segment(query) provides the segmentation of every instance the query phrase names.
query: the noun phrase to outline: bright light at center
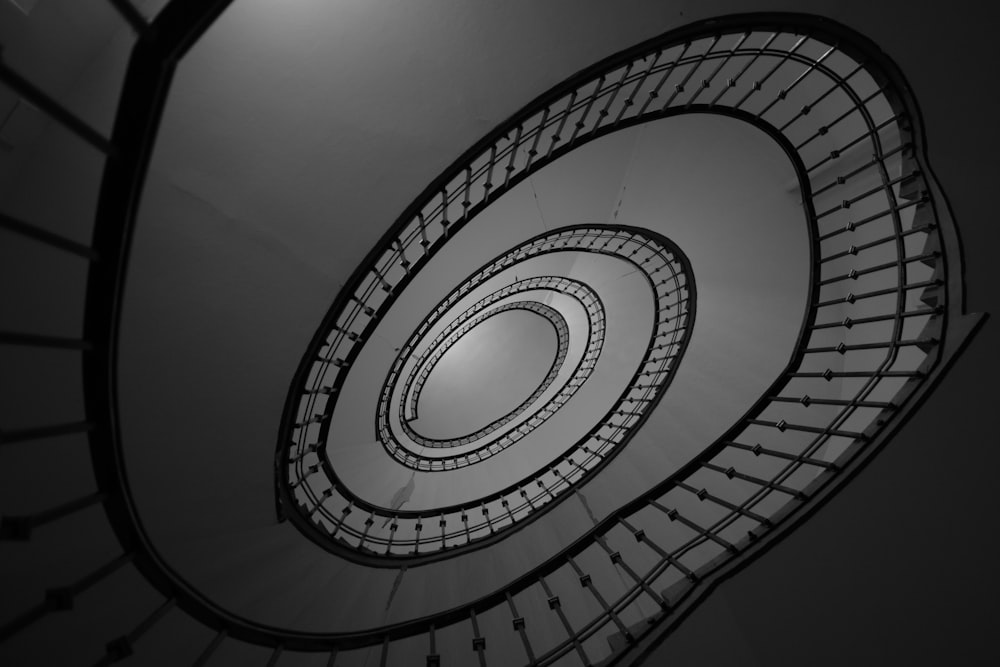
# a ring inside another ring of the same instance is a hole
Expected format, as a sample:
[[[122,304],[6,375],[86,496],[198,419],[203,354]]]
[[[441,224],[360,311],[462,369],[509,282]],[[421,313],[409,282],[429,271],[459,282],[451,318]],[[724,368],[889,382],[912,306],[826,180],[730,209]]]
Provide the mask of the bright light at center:
[[[510,412],[526,399],[545,378],[557,352],[558,340],[554,327],[544,318],[530,311],[511,310],[488,319],[471,330],[443,355],[431,373],[422,391],[418,408],[419,419],[413,424],[424,436],[438,438],[458,437],[473,432]]]

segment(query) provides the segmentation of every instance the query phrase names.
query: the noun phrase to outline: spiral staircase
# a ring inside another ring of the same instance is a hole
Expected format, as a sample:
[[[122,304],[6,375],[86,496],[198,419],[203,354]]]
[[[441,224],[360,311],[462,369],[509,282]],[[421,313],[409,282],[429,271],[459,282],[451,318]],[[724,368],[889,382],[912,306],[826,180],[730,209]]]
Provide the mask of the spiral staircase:
[[[251,130],[272,121],[247,98],[307,84],[295,72],[269,86],[239,79],[234,68],[267,79],[266,58],[281,50],[264,38],[283,25],[254,24],[260,2],[172,0],[162,8],[113,0],[97,4],[122,26],[104,57],[117,59],[121,80],[101,83],[117,103],[109,133],[100,130],[88,97],[62,101],[5,59],[0,74],[6,88],[49,119],[52,142],[28,168],[50,170],[77,198],[44,206],[36,192],[12,193],[1,219],[7,283],[38,284],[38,291],[18,288],[0,330],[4,367],[2,546],[5,595],[0,626],[3,664],[614,665],[671,659],[662,644],[719,584],[763,556],[845,487],[913,416],[986,319],[966,311],[962,247],[950,208],[928,164],[918,101],[896,65],[871,40],[833,21],[806,14],[744,14],[612,31],[608,43],[502,115],[453,129],[461,148],[420,145],[399,119],[437,123],[414,89],[344,94],[346,111],[301,107],[302,125],[326,121],[330,135],[264,135],[243,156],[274,150],[273,172],[297,167],[286,155],[308,149],[342,164],[334,191],[356,189],[350,173],[402,175],[383,198],[329,200],[319,213],[296,200],[263,231],[245,223],[274,203],[234,156],[214,153],[217,130],[247,114]],[[550,324],[556,351],[506,409],[463,429],[448,424],[448,400],[432,400],[457,353],[516,317],[538,318]],[[373,169],[365,133],[391,126],[399,139],[385,166]],[[54,222],[45,213],[90,202],[94,215]],[[340,135],[341,120],[361,111],[354,137]]]

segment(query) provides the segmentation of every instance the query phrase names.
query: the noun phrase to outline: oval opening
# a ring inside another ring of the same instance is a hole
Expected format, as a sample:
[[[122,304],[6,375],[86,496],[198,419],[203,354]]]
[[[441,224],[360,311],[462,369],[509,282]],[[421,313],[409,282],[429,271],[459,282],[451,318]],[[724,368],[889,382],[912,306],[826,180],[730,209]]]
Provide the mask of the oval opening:
[[[514,410],[544,381],[558,351],[558,337],[552,324],[542,316],[528,310],[510,310],[491,317],[469,331],[440,358],[427,378],[418,402],[418,418],[411,423],[414,429],[426,437],[438,439],[456,438],[473,432]]]

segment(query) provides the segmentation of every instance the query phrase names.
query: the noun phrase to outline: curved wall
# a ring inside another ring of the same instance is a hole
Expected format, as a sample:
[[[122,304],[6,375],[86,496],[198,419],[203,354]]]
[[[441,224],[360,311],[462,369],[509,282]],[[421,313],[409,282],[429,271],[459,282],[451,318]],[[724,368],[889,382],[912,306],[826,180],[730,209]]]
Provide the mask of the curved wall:
[[[994,537],[978,528],[989,521],[982,510],[991,506],[990,452],[979,446],[985,439],[988,392],[954,391],[980,385],[997,361],[980,341],[928,405],[927,414],[919,416],[858,482],[858,493],[846,492],[843,500],[817,515],[814,528],[788,540],[799,547],[774,550],[774,567],[747,571],[780,572],[790,584],[778,592],[772,588],[773,574],[760,577],[756,586],[723,585],[727,602],[720,617],[719,607],[710,601],[669,644],[678,665],[695,656],[711,655],[714,664],[793,663],[880,663],[899,658],[918,665],[921,661],[945,662],[964,646],[972,656],[976,641],[989,636],[986,614],[978,614],[976,590],[988,593],[989,580],[979,578],[990,564],[982,559],[994,551]],[[921,100],[931,138],[931,156],[962,221],[969,261],[971,310],[995,310],[996,299],[987,286],[997,283],[988,253],[993,245],[989,229],[977,223],[992,216],[990,162],[969,158],[968,146],[978,146],[984,154],[995,154],[991,103],[970,86],[953,86],[950,73],[969,69],[965,57],[976,63],[989,60],[988,20],[974,20],[981,8],[976,3],[951,12],[899,3],[863,7],[817,2],[795,4],[787,9],[820,11],[874,36],[901,64]],[[597,48],[610,21],[594,12],[565,40],[570,49],[555,56],[569,60],[571,48]],[[700,3],[682,19],[663,16],[655,31],[709,12],[731,10],[727,3]],[[897,520],[914,508],[943,529],[909,542],[924,526]],[[266,292],[267,282],[252,280],[260,264],[251,261],[238,278]],[[800,590],[823,596],[825,604],[804,614]],[[264,258],[281,256],[282,249],[263,237],[257,237]],[[739,639],[727,644],[733,650],[725,655],[721,642],[703,642],[721,631]],[[925,590],[927,572],[945,572],[946,584]],[[829,635],[847,633],[861,639],[853,642],[824,642]],[[886,497],[876,476],[901,490],[898,496]],[[73,220],[72,206],[51,215],[50,220]],[[818,562],[838,576],[818,577],[813,566]],[[633,15],[638,23],[651,19],[637,3]],[[935,549],[940,535],[952,540],[948,549]],[[313,304],[323,304],[329,293],[311,294]],[[555,25],[552,14],[545,13],[537,24]],[[943,441],[954,456],[941,458]],[[701,617],[723,625],[698,625]],[[934,414],[949,414],[948,422],[934,419]],[[826,648],[819,656],[812,651],[820,643]],[[978,655],[985,655],[990,646],[978,646]],[[219,235],[218,245],[225,246],[226,235]],[[885,624],[884,618],[896,618],[899,623]],[[36,181],[45,183],[45,174],[36,174]],[[48,406],[58,411],[64,402]],[[16,479],[5,488],[17,489]],[[170,418],[184,418],[182,410]],[[982,465],[967,467],[971,459]],[[858,594],[867,604],[857,605]],[[33,182],[28,173],[22,183]],[[546,30],[537,39],[544,43]]]

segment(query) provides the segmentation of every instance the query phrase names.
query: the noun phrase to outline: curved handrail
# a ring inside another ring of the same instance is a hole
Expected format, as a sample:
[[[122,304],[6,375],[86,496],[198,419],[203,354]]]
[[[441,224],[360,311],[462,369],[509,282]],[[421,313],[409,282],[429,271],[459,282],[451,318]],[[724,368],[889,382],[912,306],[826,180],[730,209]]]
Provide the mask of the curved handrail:
[[[462,326],[449,332],[452,336],[442,342],[437,339],[416,362],[404,385],[403,394],[410,394],[411,416],[403,419],[402,424],[410,438],[422,446],[436,448],[447,448],[463,445],[486,436],[513,420],[538,399],[554,381],[562,367],[568,354],[569,328],[564,316],[560,312],[541,302],[528,300],[504,304],[486,312],[478,312],[484,307],[477,305],[476,317]],[[512,310],[523,310],[537,313],[551,323],[557,335],[557,351],[544,378],[530,395],[513,409],[475,432],[461,436],[446,438],[432,438],[423,436],[412,429],[412,421],[416,421],[416,408],[426,382],[445,354],[467,334],[484,322],[502,313]],[[413,387],[409,392],[406,387]]]
[[[346,558],[381,567],[394,567],[402,558],[414,566],[487,546],[534,521],[602,470],[635,434],[657,405],[672,380],[689,341],[695,317],[696,291],[688,259],[677,246],[659,234],[637,228],[584,225],[539,235],[483,265],[438,304],[401,349],[380,394],[376,431],[389,455],[413,469],[446,470],[476,463],[515,443],[555,413],[571,397],[585,377],[567,382],[563,389],[518,428],[456,457],[434,458],[418,455],[400,445],[391,429],[386,408],[391,402],[391,391],[409,353],[453,303],[474,291],[472,287],[529,258],[571,251],[608,255],[632,265],[643,278],[655,301],[655,315],[642,358],[618,398],[579,440],[534,472],[490,494],[465,502],[420,511],[380,507],[356,495],[336,474],[320,450],[329,430],[336,401],[326,401],[322,418],[299,424],[297,458],[288,462],[295,479],[288,482],[296,503],[293,521],[319,545]],[[540,280],[558,283],[557,288],[582,300],[591,320],[602,323],[588,338],[587,352],[578,365],[594,366],[603,343],[603,306],[590,289],[568,278],[532,278],[506,286],[477,302],[488,302],[541,285]],[[323,373],[312,373],[309,399],[325,381]],[[441,532],[423,533],[425,520],[435,520]],[[469,512],[478,511],[482,517],[469,524]]]
[[[603,340],[604,314],[600,299],[582,283],[554,276],[544,276],[537,279],[526,279],[497,290],[481,299],[452,321],[431,343],[423,355],[418,359],[403,385],[399,401],[400,424],[407,438],[418,445],[434,448],[450,448],[478,441],[515,420],[536,401],[555,379],[558,369],[554,363],[546,378],[532,394],[508,414],[466,436],[439,440],[423,437],[409,425],[410,419],[416,419],[416,403],[434,361],[423,367],[422,358],[429,354],[437,358],[443,349],[438,342],[445,339],[469,317],[473,316],[482,308],[516,294],[540,290],[560,292],[573,298],[588,314],[591,322],[586,346],[587,352],[578,362],[571,377],[582,380],[591,370]],[[401,353],[385,381],[376,413],[378,420],[377,430],[387,451],[394,457],[398,447],[415,457],[420,457],[396,439],[387,420],[390,400],[405,360]],[[568,327],[560,331],[560,351],[556,359],[560,368],[568,351]],[[410,418],[405,417],[405,398],[410,395]],[[398,459],[406,466],[409,462],[409,457]],[[442,466],[426,468],[430,470],[447,469]],[[408,344],[401,349],[413,349],[414,345]],[[477,445],[477,451],[490,445]],[[545,408],[553,406],[550,399]],[[591,332],[596,330],[597,335],[592,337]],[[417,372],[423,368],[418,377]]]
[[[913,168],[914,148],[909,136],[913,120],[900,91],[893,88],[888,74],[869,63],[882,60],[876,49],[839,67],[830,64],[838,57],[859,55],[854,34],[820,20],[792,21],[794,34],[785,33],[779,19],[741,23],[746,17],[701,23],[698,28],[653,41],[590,69],[537,100],[468,152],[426,190],[359,269],[344,295],[359,305],[380,290],[389,295],[402,288],[422,257],[411,263],[396,283],[389,278],[393,261],[405,261],[408,246],[432,247],[446,242],[467,219],[527,173],[589,139],[647,119],[643,114],[673,73],[680,73],[665,105],[648,118],[695,112],[719,113],[743,120],[769,133],[787,153],[798,171],[811,236],[813,289],[795,354],[785,371],[739,423],[689,465],[628,508],[632,511],[667,490],[679,489],[728,509],[727,519],[699,528],[701,542],[712,541],[731,554],[741,552],[779,522],[756,513],[753,508],[775,492],[790,499],[778,517],[792,513],[863,454],[875,450],[887,425],[905,418],[907,403],[936,368],[948,304],[944,264],[928,195],[918,191],[924,175]],[[735,505],[684,481],[703,469],[756,486],[757,490]],[[883,313],[833,323],[817,319],[833,307],[872,299],[895,294],[894,306]],[[809,76],[824,76],[830,87],[779,122],[768,121],[795,87]],[[812,394],[787,395],[783,390],[796,380],[831,379],[862,382],[850,399],[812,389]],[[891,334],[884,341],[809,345],[811,340],[882,322],[891,323]],[[742,453],[787,462],[767,480],[715,462]],[[867,142],[873,147],[872,159],[833,177],[814,189],[811,181],[848,151]],[[852,114],[866,129],[820,156],[805,157]],[[773,441],[792,433],[815,434],[815,439],[794,451],[740,441],[741,434],[762,432]],[[834,286],[881,272],[895,274],[895,286],[834,296]],[[794,422],[781,416],[783,407],[792,405],[836,407],[836,416],[824,423]],[[827,221],[877,195],[885,198],[886,207],[834,230]],[[840,250],[835,247],[837,237],[885,221],[891,225],[888,235]],[[742,58],[745,64],[710,102],[694,101],[726,64]],[[842,93],[850,107],[828,123],[809,125],[819,104]],[[769,62],[762,75],[727,107],[722,98],[755,62]],[[758,530],[738,546],[718,536],[738,519],[757,520]],[[804,67],[792,84],[770,92],[764,84],[786,62]],[[834,370],[836,359],[859,360],[870,350],[886,350],[877,364],[857,370]],[[657,73],[660,78],[635,116],[627,115],[637,93]],[[813,485],[790,483],[803,468],[821,470]],[[838,190],[842,201],[817,213],[812,203]],[[925,352],[922,361],[908,360],[906,369],[897,369],[901,349]],[[768,94],[764,107],[752,112],[742,108],[753,93]],[[847,447],[844,454],[832,461],[816,455],[831,444]],[[704,77],[693,94],[683,95],[693,73],[706,64]],[[866,261],[885,245],[895,250],[895,261]],[[771,31],[762,47],[744,46],[752,32]],[[873,392],[897,382],[892,400],[872,400]],[[921,280],[907,278],[918,262],[933,269]],[[615,118],[603,127],[600,120],[588,128],[587,114],[604,104],[595,118]],[[924,324],[921,335],[903,338],[904,324]],[[843,258],[860,262],[860,268],[831,272]],[[857,415],[870,418],[866,427],[854,430],[844,427]],[[569,140],[556,149],[570,117],[576,121]],[[917,291],[926,307],[907,307],[909,293]],[[922,239],[926,252],[908,253],[906,243]],[[861,183],[867,169],[881,184],[872,189]],[[497,165],[507,172],[502,185],[490,181]],[[469,196],[477,182],[484,191],[482,200],[473,204]],[[812,58],[802,54],[811,40],[822,48]],[[737,42],[729,48],[713,51],[724,35]],[[470,212],[459,218],[449,212],[455,203]],[[893,145],[883,145],[894,128],[901,136]],[[905,170],[897,177],[890,176],[888,162]],[[349,311],[343,302],[331,308],[331,315]],[[904,229],[903,217],[915,213],[915,222]],[[543,136],[550,142],[547,152],[537,150]],[[524,161],[517,164],[519,146],[527,148]],[[893,111],[878,117],[880,104]],[[812,369],[816,358],[829,365]],[[435,221],[442,228],[431,235]]]
[[[450,177],[499,138],[502,129],[520,127],[532,113],[591,78],[615,73],[644,54],[660,56],[674,44],[686,51],[699,39],[717,44],[723,34],[765,30],[806,32],[811,39],[834,45],[873,77],[878,89],[872,96],[850,95],[855,105],[882,98],[892,109],[892,118],[881,122],[862,111],[867,132],[807,167],[796,151],[830,131],[822,125],[797,146],[781,133],[809,114],[808,105],[781,127],[766,124],[759,114],[688,104],[683,111],[711,111],[742,119],[768,132],[786,151],[797,170],[812,237],[813,292],[796,351],[788,370],[725,436],[668,480],[620,508],[546,563],[489,595],[440,614],[352,633],[305,633],[256,623],[226,610],[196,591],[160,556],[144,530],[131,498],[118,428],[115,372],[117,337],[128,250],[138,200],[174,66],[185,51],[229,3],[225,0],[174,0],[139,38],[127,73],[103,184],[92,248],[76,248],[42,233],[25,235],[94,258],[88,282],[84,344],[42,337],[4,334],[0,343],[82,349],[87,383],[87,420],[78,424],[54,425],[16,434],[21,441],[63,432],[88,432],[101,501],[125,554],[78,585],[51,591],[43,605],[2,628],[4,638],[51,610],[68,608],[74,596],[122,565],[132,563],[168,601],[139,627],[145,630],[173,605],[221,633],[207,648],[204,658],[226,638],[290,650],[334,651],[381,645],[383,660],[398,640],[419,635],[427,637],[429,654],[435,655],[435,630],[461,622],[481,663],[487,650],[476,617],[509,606],[516,639],[521,641],[531,664],[550,664],[570,652],[589,662],[583,642],[610,623],[627,639],[636,639],[653,625],[631,631],[621,616],[641,595],[659,604],[659,628],[668,628],[715,582],[757,557],[813,511],[880,449],[936,384],[983,320],[965,316],[960,241],[944,196],[927,168],[919,110],[900,72],[873,43],[843,26],[816,17],[782,14],[735,16],[692,24],[600,62],[544,96],[473,148],[427,190],[446,188]],[[871,195],[860,189],[817,215],[812,200],[850,183],[863,169],[874,169],[889,207],[837,228],[819,226]],[[537,619],[519,615],[514,597],[529,588],[546,594],[549,609],[567,627],[568,639],[541,652],[531,645],[524,627]],[[558,570],[570,571],[603,610],[591,622],[572,630],[546,577]],[[609,603],[578,557],[596,549],[635,582]],[[891,322],[891,340],[875,344],[807,346],[812,335],[880,323]],[[794,370],[806,356],[850,355],[870,349],[887,350],[874,367],[847,371]],[[860,379],[860,389],[849,399],[783,394],[792,380],[834,378]],[[765,408],[794,403],[842,408],[833,422],[820,427],[763,417]],[[733,503],[688,483],[701,469],[759,486],[759,491]],[[865,142],[874,148],[872,159],[857,170],[843,172],[815,189],[810,181],[845,148]],[[749,425],[773,435],[800,431],[818,436],[795,453],[736,441]],[[789,463],[767,480],[718,465],[721,455],[741,452]],[[826,308],[894,295],[894,305],[884,314],[854,319],[819,321]],[[890,220],[892,235],[839,250],[825,250],[822,245],[882,219]],[[710,526],[697,523],[673,506],[687,494],[730,512]],[[657,555],[656,565],[643,575],[630,567],[622,550],[611,548],[622,533]],[[671,525],[683,524],[693,534],[688,540],[663,546],[653,538],[647,510],[662,513]],[[842,259],[857,258],[886,243],[895,249],[897,258],[823,276],[823,269]],[[830,287],[883,271],[896,275],[895,287],[835,295]],[[4,517],[3,537],[30,533],[31,526],[75,511],[76,505],[42,517]],[[835,462],[815,456],[830,438],[843,438],[856,435]],[[758,513],[759,500],[777,491],[792,499],[768,517]],[[898,371],[893,367],[905,347],[927,353],[914,370]],[[900,377],[903,383],[890,401],[869,399],[879,382]],[[864,432],[840,429],[859,409],[877,412]],[[750,520],[756,527],[743,539],[727,540],[724,531],[736,521]],[[803,64],[808,61],[785,50],[761,48],[757,55]],[[693,568],[684,561],[701,547],[714,546],[719,552]],[[807,465],[824,470],[810,482],[797,486],[793,474]],[[898,126],[899,145],[885,149],[879,131]],[[130,650],[130,635],[109,646],[109,661]],[[676,99],[706,57],[683,61],[694,66],[670,98]],[[926,263],[931,275],[909,281],[908,268]],[[900,338],[907,322],[923,323],[919,336]],[[681,576],[661,592],[653,590],[669,571]],[[925,242],[917,254],[906,254],[905,238]],[[359,270],[343,294],[354,294],[365,277]],[[913,291],[925,307],[907,310],[905,297]],[[891,177],[885,162],[897,159],[902,175]],[[768,109],[779,108],[788,91],[777,92]],[[904,225],[902,210],[914,209],[914,224]],[[382,240],[391,242],[404,226],[398,223]],[[847,76],[830,89],[848,92]],[[806,64],[809,72],[832,73],[820,65]],[[376,260],[381,244],[362,266]],[[763,88],[753,85],[744,99]],[[596,97],[580,109],[593,109]]]
[[[728,520],[699,531],[701,542],[721,540],[716,533],[732,524],[735,517],[759,517],[758,530],[738,545],[724,540],[726,552],[752,552],[763,542],[760,534],[774,534],[774,526],[808,504],[811,496],[822,497],[828,484],[877,449],[895,424],[902,421],[924,382],[941,371],[940,357],[945,317],[955,298],[960,299],[960,289],[942,277],[946,269],[941,253],[934,250],[938,228],[928,221],[932,197],[919,191],[927,181],[924,171],[915,168],[916,151],[911,134],[915,122],[912,100],[899,76],[875,46],[849,30],[821,19],[784,16],[735,17],[705,22],[651,41],[592,68],[538,99],[466,153],[424,192],[361,266],[344,293],[358,301],[385,284],[385,271],[366,273],[366,268],[394,247],[402,259],[407,241],[416,241],[426,249],[432,242],[426,236],[428,224],[437,218],[443,228],[438,239],[446,240],[459,224],[448,219],[448,206],[466,195],[478,176],[486,175],[484,202],[498,195],[498,187],[490,182],[491,166],[507,156],[505,187],[525,176],[528,166],[512,175],[516,153],[510,146],[518,145],[529,121],[537,123],[527,134],[530,142],[525,165],[531,165],[544,129],[554,129],[548,152],[534,164],[561,154],[553,148],[569,114],[550,121],[555,101],[568,97],[567,109],[587,113],[603,94],[606,112],[626,82],[633,92],[641,88],[670,44],[681,51],[668,63],[654,94],[677,67],[694,65],[675,88],[663,110],[652,116],[660,118],[684,112],[719,113],[741,119],[769,133],[790,156],[798,174],[811,234],[813,289],[799,338],[800,343],[787,368],[744,418],[701,456],[651,492],[627,506],[589,534],[592,540],[668,488],[684,489],[703,500],[710,496],[681,481],[702,468],[759,486],[760,491],[730,509],[720,497],[711,500],[732,511]],[[738,73],[710,103],[696,103],[686,98],[682,109],[670,108],[698,66],[716,60],[700,90],[712,85],[710,81],[735,54],[781,61],[764,76],[769,78],[783,62],[799,63],[807,68],[800,79],[818,72],[833,81],[829,89],[776,127],[762,117],[788,96],[788,89],[775,90],[767,107],[755,114],[737,108],[762,87],[758,79],[730,109],[719,106],[720,98],[747,68]],[[831,126],[850,116],[845,112],[831,124],[818,126],[794,143],[784,134],[797,123],[805,125],[814,106],[837,91],[846,92],[868,129],[807,165],[798,154],[830,133]],[[823,308],[880,297],[882,289],[822,299],[834,284],[895,267],[899,285],[887,293],[898,296],[891,313],[835,323],[816,321]],[[833,266],[839,258],[856,256],[882,244],[877,240],[858,247],[824,252],[823,243],[884,218],[891,219],[894,230],[887,242],[894,244],[899,259],[887,266],[876,264],[823,278],[824,266]],[[851,192],[853,178],[866,169],[876,170],[889,205],[886,209],[850,222],[840,230],[820,230],[819,223],[871,195],[867,191]],[[876,346],[868,344],[807,347],[810,337],[820,331],[872,324],[883,321],[893,322],[893,340]],[[794,401],[803,406],[829,405],[841,409],[834,421],[824,426],[791,423],[784,419],[760,419],[766,407]],[[877,367],[864,370],[802,370],[801,365],[808,355],[845,355],[880,348],[889,350]],[[792,379],[860,378],[865,383],[852,398],[781,394]],[[816,433],[814,441],[795,454],[740,442],[735,438],[749,425],[777,433]],[[711,462],[727,449],[789,462],[773,479],[765,480]],[[846,151],[867,141],[874,146],[874,158],[859,168],[842,173],[813,189],[812,177]],[[786,27],[833,45],[812,61],[794,52],[806,42],[803,36],[787,51],[771,47]],[[687,54],[692,42],[700,38],[716,45],[726,30],[737,33],[737,46],[718,55]],[[793,500],[776,518],[766,519],[753,512],[753,504],[776,490]],[[891,369],[902,347],[921,347],[930,352],[922,366],[901,372]],[[625,67],[615,88],[602,89],[578,103],[576,91],[588,81],[598,80]],[[835,438],[853,440],[842,460],[835,462],[813,456],[827,442]],[[891,401],[866,400],[880,381],[901,377],[906,383]],[[858,410],[878,410],[870,429],[859,433],[839,428]],[[824,471],[812,486],[797,489],[784,483],[805,465]],[[850,194],[837,206],[816,214],[812,199],[838,188]],[[855,94],[848,80],[870,72],[879,80],[876,92],[863,95]],[[934,263],[934,274],[926,279],[906,282],[906,268],[915,262]],[[837,52],[852,56],[856,66],[841,74],[822,63]],[[591,131],[590,138],[630,124],[623,108],[633,105],[634,97],[626,96],[612,126]],[[765,47],[739,51],[751,31],[774,30]],[[924,321],[924,338],[900,339],[903,320]],[[896,111],[888,118],[876,121],[865,106],[874,100],[886,102]],[[903,237],[923,238],[930,251],[906,256]],[[897,146],[883,148],[880,132],[898,125],[901,137]],[[905,295],[918,289],[928,308],[905,310]],[[897,178],[890,177],[884,163],[896,156],[905,171]],[[917,223],[904,231],[900,212],[912,208],[916,213]],[[631,65],[646,56],[652,61],[632,78]],[[473,170],[469,165],[487,154],[486,167]],[[468,606],[470,610],[488,608],[486,599]],[[668,564],[677,562],[677,552],[664,555]],[[575,131],[568,144],[583,140]],[[670,510],[667,517],[677,521],[679,514]],[[905,202],[896,203],[897,190]],[[501,141],[511,142],[509,146],[498,146]],[[569,641],[562,649],[573,650]],[[339,312],[337,303],[330,313]]]

